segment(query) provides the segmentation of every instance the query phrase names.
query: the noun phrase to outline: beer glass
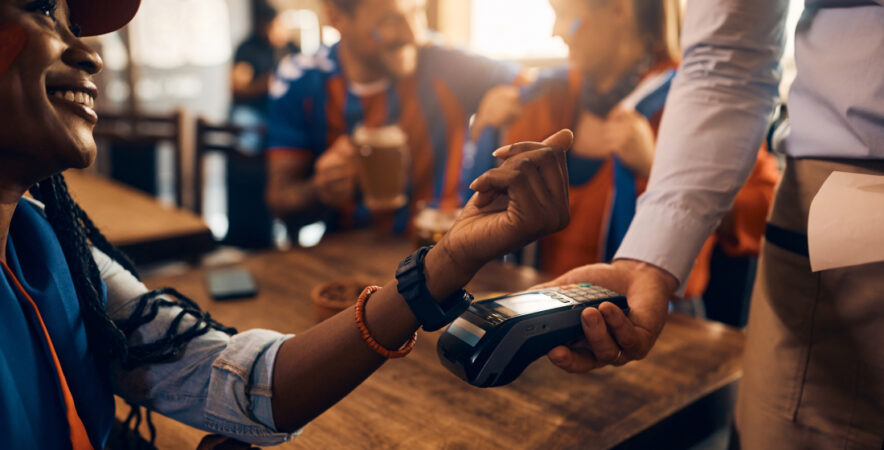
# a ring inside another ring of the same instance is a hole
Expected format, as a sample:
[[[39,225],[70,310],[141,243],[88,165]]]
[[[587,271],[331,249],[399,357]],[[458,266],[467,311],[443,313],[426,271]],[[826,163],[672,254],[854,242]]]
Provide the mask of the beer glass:
[[[366,206],[373,211],[393,211],[407,204],[406,188],[408,179],[408,169],[410,161],[406,135],[396,124],[380,127],[368,127],[360,125],[353,132],[352,141],[357,150],[360,186]]]

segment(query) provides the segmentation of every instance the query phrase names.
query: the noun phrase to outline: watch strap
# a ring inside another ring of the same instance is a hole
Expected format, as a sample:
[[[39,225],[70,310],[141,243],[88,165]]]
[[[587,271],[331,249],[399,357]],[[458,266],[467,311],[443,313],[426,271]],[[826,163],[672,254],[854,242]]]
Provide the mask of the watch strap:
[[[396,271],[397,288],[425,331],[436,331],[454,320],[468,308],[472,301],[473,296],[461,289],[439,302],[434,299],[426,287],[426,279],[424,275],[424,260],[431,247],[421,247],[402,261]]]

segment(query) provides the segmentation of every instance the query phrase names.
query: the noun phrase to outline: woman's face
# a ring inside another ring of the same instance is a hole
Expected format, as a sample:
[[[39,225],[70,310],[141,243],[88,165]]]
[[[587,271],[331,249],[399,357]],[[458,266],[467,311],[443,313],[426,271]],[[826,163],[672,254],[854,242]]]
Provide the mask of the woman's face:
[[[92,132],[98,118],[93,108],[97,89],[91,78],[103,68],[100,57],[75,36],[71,28],[66,0],[4,0],[0,0],[0,182],[5,184],[17,182],[29,184],[70,167],[82,168],[87,166],[95,159],[96,147]],[[2,44],[14,42],[22,43],[18,46]]]
[[[618,0],[549,0],[556,16],[553,35],[560,36],[569,47],[569,58],[574,68],[591,75],[603,73],[613,57],[612,53],[625,28],[623,14],[624,1]]]

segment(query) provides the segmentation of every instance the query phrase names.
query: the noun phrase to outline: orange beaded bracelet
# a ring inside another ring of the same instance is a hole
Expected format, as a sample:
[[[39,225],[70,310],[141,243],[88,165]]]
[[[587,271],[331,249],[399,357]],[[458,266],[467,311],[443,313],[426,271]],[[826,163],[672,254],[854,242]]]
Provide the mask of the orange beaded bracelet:
[[[379,286],[367,286],[358,297],[355,307],[355,321],[363,339],[373,351],[388,359],[402,358],[410,353],[414,347],[418,336],[417,332],[401,347],[397,350],[393,351],[384,347],[373,338],[365,323],[365,305],[369,297],[382,288]]]

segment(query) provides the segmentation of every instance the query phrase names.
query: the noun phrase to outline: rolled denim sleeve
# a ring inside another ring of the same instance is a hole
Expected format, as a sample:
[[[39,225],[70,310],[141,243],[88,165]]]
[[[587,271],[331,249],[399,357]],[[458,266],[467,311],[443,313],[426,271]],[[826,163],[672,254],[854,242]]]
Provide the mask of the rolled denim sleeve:
[[[272,413],[272,378],[276,355],[281,343],[291,336],[267,330],[253,329],[231,336],[216,330],[212,330],[191,340],[176,359],[169,362],[149,365],[130,370],[115,365],[112,369],[114,392],[128,401],[144,406],[188,425],[210,432],[225,435],[256,445],[275,445],[290,440],[299,433],[281,433],[276,430]],[[105,254],[93,248],[93,255],[107,288],[107,310],[113,320],[128,319],[136,305],[136,299],[149,290],[130,273]],[[135,330],[130,337],[130,344],[141,344],[153,342],[165,336],[181,308],[174,307],[160,307],[156,318]],[[196,323],[193,316],[185,316],[177,328],[183,330]]]
[[[615,258],[641,260],[655,265],[674,275],[683,285],[703,244],[716,227],[750,173],[777,97],[788,0],[688,0],[682,44],[684,51],[682,64],[669,95],[658,137],[654,163],[647,190],[639,199],[636,214]]]

